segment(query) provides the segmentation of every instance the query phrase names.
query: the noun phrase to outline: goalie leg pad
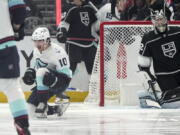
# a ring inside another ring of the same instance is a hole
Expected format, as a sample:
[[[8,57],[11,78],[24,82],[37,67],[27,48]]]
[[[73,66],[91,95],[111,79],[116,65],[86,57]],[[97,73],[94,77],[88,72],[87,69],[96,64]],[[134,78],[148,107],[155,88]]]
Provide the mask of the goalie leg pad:
[[[156,100],[153,94],[147,91],[139,91],[138,94],[139,99],[140,103],[140,107],[143,108],[161,108],[161,107],[157,101]]]
[[[166,91],[162,94],[162,97],[160,101],[162,108],[166,108],[173,109],[180,108],[180,88],[177,88],[172,90]]]

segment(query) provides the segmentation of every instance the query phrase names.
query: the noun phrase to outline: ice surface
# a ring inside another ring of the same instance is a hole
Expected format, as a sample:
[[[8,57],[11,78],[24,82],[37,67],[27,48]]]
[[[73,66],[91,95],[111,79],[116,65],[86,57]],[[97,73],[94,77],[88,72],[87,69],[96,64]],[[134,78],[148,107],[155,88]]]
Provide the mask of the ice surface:
[[[94,107],[82,104],[83,103],[76,103],[71,104],[66,112],[62,117],[58,118],[55,116],[50,117],[44,120],[34,119],[30,120],[31,127],[30,128],[32,135],[180,135],[180,109],[173,110],[175,109],[169,110],[161,109],[140,109],[137,107],[121,107],[117,106],[109,107]],[[16,135],[16,133],[13,125],[12,118],[9,111],[8,104],[0,104],[0,135]]]

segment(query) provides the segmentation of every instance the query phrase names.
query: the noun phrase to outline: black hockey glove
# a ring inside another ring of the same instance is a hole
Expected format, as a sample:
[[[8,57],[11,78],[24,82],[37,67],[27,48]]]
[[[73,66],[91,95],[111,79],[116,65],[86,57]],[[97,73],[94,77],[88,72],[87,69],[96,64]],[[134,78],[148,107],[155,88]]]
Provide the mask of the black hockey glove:
[[[63,28],[58,28],[57,31],[58,31],[56,35],[57,40],[61,43],[65,43],[66,42],[67,34],[67,30],[66,29],[62,27]]]
[[[24,30],[24,24],[25,23],[21,24],[20,28],[18,30],[14,29],[15,36],[15,40],[18,41],[23,40],[25,35]]]
[[[43,84],[49,87],[53,87],[56,83],[57,82],[57,78],[55,74],[54,73],[50,71],[51,72],[46,72],[43,79]]]
[[[22,79],[25,84],[30,85],[31,85],[35,82],[36,74],[35,70],[32,68],[28,68],[25,73],[23,78]]]
[[[59,88],[63,89],[62,91],[64,91],[64,88],[66,88],[69,84],[71,80],[71,78],[69,78],[66,74],[62,73],[55,72],[50,70],[50,71],[45,73],[43,80],[43,84],[50,87],[51,88],[55,89],[59,89]]]

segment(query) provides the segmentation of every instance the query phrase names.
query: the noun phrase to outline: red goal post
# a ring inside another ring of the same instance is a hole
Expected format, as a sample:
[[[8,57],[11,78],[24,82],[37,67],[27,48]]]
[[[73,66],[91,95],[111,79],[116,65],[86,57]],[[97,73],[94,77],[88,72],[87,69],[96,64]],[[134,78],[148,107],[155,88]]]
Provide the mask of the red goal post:
[[[126,100],[131,100],[130,102],[137,104],[137,99],[136,94],[139,88],[141,91],[143,88],[142,80],[138,79],[136,75],[137,69],[137,60],[138,52],[143,34],[153,29],[151,22],[147,21],[117,21],[115,22],[103,22],[100,26],[100,44],[98,47],[96,57],[94,63],[93,71],[90,79],[89,88],[89,93],[85,101],[87,103],[99,104],[101,106],[108,104],[114,104],[114,101],[122,105],[125,104]],[[176,26],[180,25],[180,21],[176,21],[168,23],[171,25]]]

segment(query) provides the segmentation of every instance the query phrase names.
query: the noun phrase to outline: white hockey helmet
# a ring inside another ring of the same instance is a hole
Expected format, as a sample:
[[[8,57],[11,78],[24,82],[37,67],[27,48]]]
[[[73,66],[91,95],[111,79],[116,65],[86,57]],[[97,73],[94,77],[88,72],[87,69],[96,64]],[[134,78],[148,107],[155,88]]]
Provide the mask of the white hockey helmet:
[[[164,12],[162,11],[164,10],[157,11],[159,10],[155,11],[151,10],[151,20],[154,26],[156,31],[160,33],[164,33],[167,29],[167,26],[168,22]]]
[[[49,30],[45,27],[39,27],[35,29],[32,35],[32,40],[36,41],[41,40],[47,41],[47,39],[50,39],[50,35]]]

